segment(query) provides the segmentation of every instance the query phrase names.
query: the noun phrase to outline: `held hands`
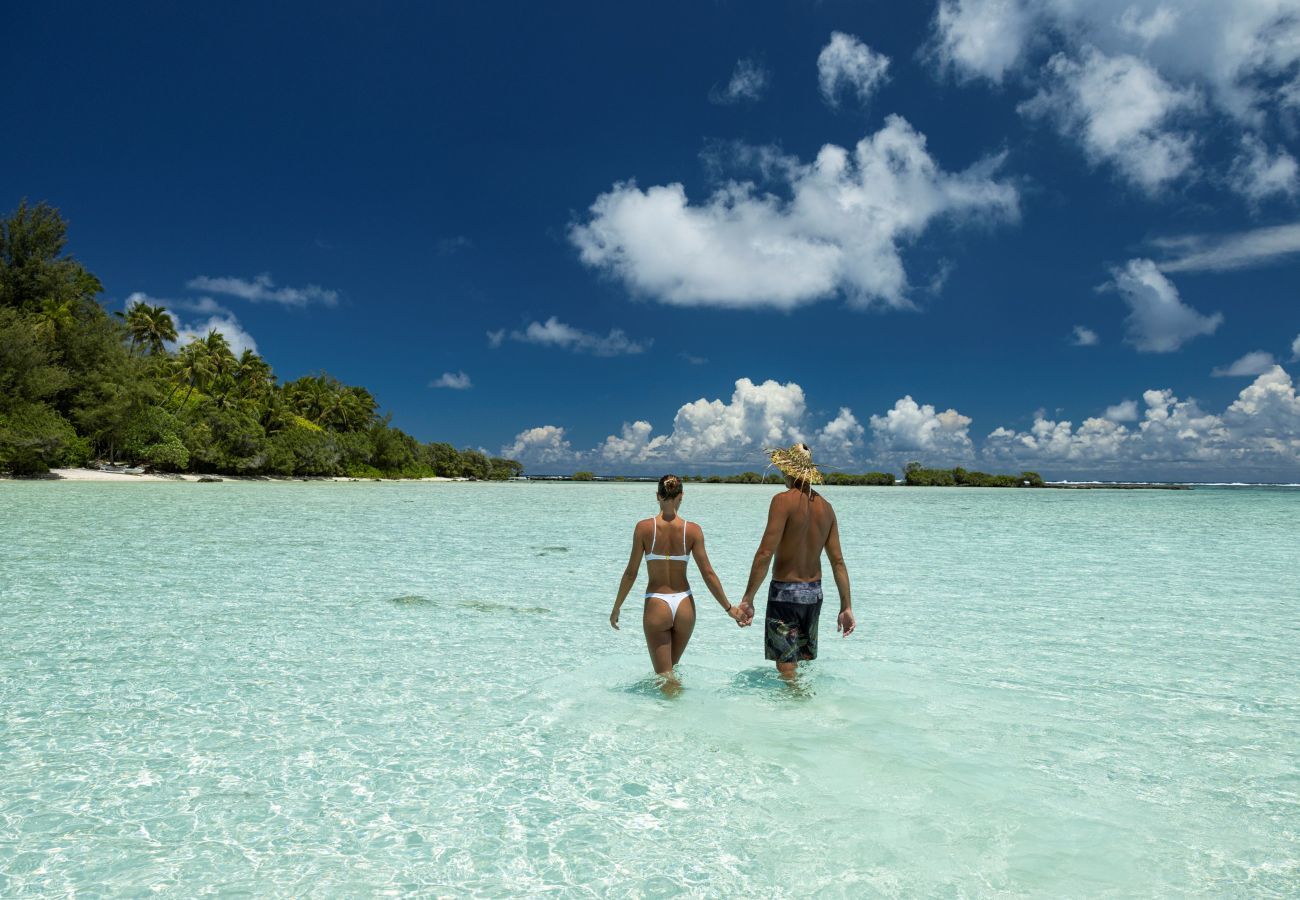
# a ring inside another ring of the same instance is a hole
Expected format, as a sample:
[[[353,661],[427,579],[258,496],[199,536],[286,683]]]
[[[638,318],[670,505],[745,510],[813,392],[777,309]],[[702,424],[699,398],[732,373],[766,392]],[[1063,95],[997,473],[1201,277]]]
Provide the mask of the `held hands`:
[[[739,627],[747,627],[752,625],[755,612],[751,598],[744,598],[741,603],[734,607],[738,614],[735,618]]]
[[[749,623],[743,619],[743,615],[739,605],[733,605],[725,611],[729,617],[735,621],[738,626],[743,628]]]
[[[856,621],[853,613],[851,609],[844,609],[839,614],[837,621],[837,631],[841,632],[843,637],[846,637],[853,633],[856,627]]]

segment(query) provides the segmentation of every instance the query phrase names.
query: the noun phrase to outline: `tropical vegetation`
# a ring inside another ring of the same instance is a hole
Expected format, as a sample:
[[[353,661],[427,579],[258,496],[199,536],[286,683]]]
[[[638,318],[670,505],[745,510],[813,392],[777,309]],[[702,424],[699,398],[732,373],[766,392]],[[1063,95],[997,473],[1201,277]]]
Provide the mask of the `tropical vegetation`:
[[[223,334],[215,330],[181,343],[174,316],[162,306],[136,303],[123,313],[110,315],[98,300],[103,285],[65,250],[67,226],[57,210],[43,203],[31,206],[24,202],[0,224],[0,470],[17,475],[39,474],[57,466],[78,466],[97,459],[145,466],[158,471],[297,476],[418,477],[436,476],[505,479],[523,474],[521,463],[440,442],[423,443],[393,426],[367,388],[347,385],[323,372],[280,384],[268,361],[249,349],[236,356]]]

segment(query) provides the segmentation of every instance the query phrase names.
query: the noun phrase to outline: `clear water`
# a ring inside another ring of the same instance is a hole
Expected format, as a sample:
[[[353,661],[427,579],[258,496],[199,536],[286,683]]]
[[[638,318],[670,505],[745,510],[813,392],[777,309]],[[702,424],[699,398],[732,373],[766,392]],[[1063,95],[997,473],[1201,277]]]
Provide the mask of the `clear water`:
[[[855,590],[859,634],[837,639],[830,610],[823,615],[823,653],[796,691],[779,682],[762,660],[760,628],[739,631],[707,598],[683,668],[684,693],[665,700],[651,679],[633,602],[619,634],[605,623],[636,519],[653,511],[652,489],[642,485],[0,483],[0,895],[363,895],[752,896],[1295,896],[1300,893],[1300,491],[1103,492],[833,488]],[[733,598],[740,594],[771,489],[689,485],[683,513],[704,526],[712,558]]]

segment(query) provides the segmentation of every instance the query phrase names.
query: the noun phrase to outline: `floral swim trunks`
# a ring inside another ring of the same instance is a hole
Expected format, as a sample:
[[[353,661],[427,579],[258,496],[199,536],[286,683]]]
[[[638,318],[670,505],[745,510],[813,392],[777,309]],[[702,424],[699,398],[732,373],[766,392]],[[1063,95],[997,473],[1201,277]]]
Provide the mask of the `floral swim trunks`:
[[[784,582],[774,580],[770,583],[765,622],[765,659],[781,662],[793,662],[816,659],[818,624],[823,599],[820,581],[808,582]]]

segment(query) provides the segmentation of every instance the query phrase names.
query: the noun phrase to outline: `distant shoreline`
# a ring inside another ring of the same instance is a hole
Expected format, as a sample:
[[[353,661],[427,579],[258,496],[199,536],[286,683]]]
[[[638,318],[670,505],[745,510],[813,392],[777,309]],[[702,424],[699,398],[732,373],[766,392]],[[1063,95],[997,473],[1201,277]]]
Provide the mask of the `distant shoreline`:
[[[343,476],[284,476],[207,474],[197,473],[127,473],[88,468],[55,468],[45,475],[26,477],[0,476],[0,481],[31,482],[39,481],[92,483],[205,483],[220,482],[277,483],[303,482],[318,483],[398,482],[411,483],[453,483],[475,481],[468,478],[430,477],[410,479],[396,478],[363,478]],[[1300,487],[1297,483],[1205,482],[1062,482],[1044,482],[1042,488],[1062,490],[1186,490],[1211,487]],[[655,484],[657,479],[648,476],[600,477],[593,479],[574,479],[568,476],[533,476],[489,483],[565,483],[598,485],[621,484]],[[889,487],[908,488],[924,487],[963,488],[971,485],[942,486],[912,485],[900,482]],[[690,485],[713,486],[709,481],[699,481]],[[769,483],[741,486],[770,487],[777,486]],[[833,485],[830,487],[858,487],[862,485]]]
[[[471,480],[465,478],[431,477],[412,479],[395,479],[361,478],[342,476],[311,476],[210,475],[198,473],[129,473],[87,468],[54,468],[44,475],[18,477],[0,476],[0,480],[25,482],[46,481],[117,483],[208,483],[229,481],[238,482],[353,482],[376,481],[437,482],[459,482]]]

